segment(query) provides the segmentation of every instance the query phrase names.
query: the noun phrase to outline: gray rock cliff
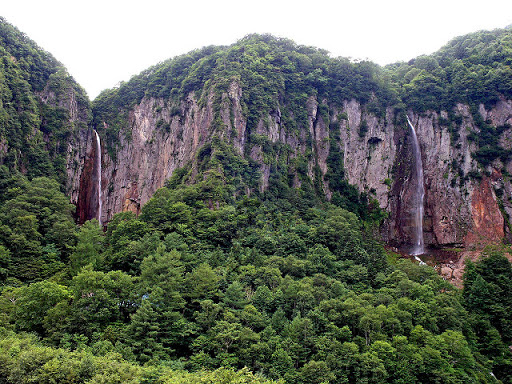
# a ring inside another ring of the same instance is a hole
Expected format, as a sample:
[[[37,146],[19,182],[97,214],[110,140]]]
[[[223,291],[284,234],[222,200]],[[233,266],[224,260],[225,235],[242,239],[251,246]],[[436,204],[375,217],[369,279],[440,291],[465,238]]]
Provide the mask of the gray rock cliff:
[[[200,103],[192,92],[177,108],[162,98],[145,97],[129,111],[127,125],[120,131],[114,159],[103,147],[102,187],[104,199],[102,215],[103,221],[109,221],[115,213],[128,210],[139,214],[141,208],[172,174],[176,169],[194,161],[197,151],[215,135],[231,143],[240,155],[251,158],[258,163],[262,175],[259,188],[263,191],[268,187],[272,158],[281,153],[265,153],[265,145],[248,137],[253,134],[271,143],[280,143],[286,148],[288,163],[301,156],[308,158],[307,173],[312,180],[319,177],[324,194],[330,199],[332,193],[327,179],[330,139],[339,135],[339,149],[343,154],[346,180],[361,192],[365,192],[389,214],[381,230],[383,239],[392,245],[403,246],[411,242],[411,230],[409,225],[411,189],[409,180],[412,166],[410,133],[406,124],[400,120],[397,112],[390,108],[381,116],[368,112],[365,106],[354,100],[346,100],[341,107],[331,106],[328,100],[319,100],[314,96],[309,97],[305,106],[308,116],[307,125],[297,130],[289,130],[282,121],[281,106],[261,119],[252,132],[248,132],[241,102],[243,90],[235,81],[221,97],[220,117],[222,124],[215,123],[214,98],[213,93]],[[512,212],[512,204],[508,198],[499,198],[497,191],[508,197],[512,195],[512,185],[509,178],[503,175],[512,173],[512,163],[502,164],[497,160],[483,171],[473,156],[477,146],[471,139],[471,132],[479,133],[467,105],[457,105],[454,111],[430,112],[419,115],[409,111],[408,115],[416,128],[423,159],[426,190],[424,228],[426,245],[437,247],[461,247],[502,238],[507,230],[505,223]],[[512,101],[503,100],[490,109],[480,108],[480,114],[495,125],[512,124]],[[500,139],[507,147],[511,147],[512,133],[510,129],[505,131]],[[320,105],[328,106],[328,119],[320,113]],[[85,147],[92,151],[91,134]],[[106,121],[98,131],[110,129]],[[300,186],[300,178],[296,175],[294,185]],[[76,175],[69,182],[76,187]],[[456,121],[449,121],[449,115],[457,116]]]

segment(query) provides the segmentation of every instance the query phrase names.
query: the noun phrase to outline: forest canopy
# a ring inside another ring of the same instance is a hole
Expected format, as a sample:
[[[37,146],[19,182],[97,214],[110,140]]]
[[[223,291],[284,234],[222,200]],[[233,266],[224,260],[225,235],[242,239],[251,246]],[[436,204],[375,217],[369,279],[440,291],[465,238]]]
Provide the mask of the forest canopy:
[[[442,279],[432,268],[390,255],[369,235],[363,222],[353,213],[327,203],[315,204],[299,195],[232,199],[221,182],[213,189],[207,176],[202,183],[187,185],[175,180],[149,200],[138,217],[128,212],[117,214],[103,233],[96,220],[85,223],[79,230],[64,236],[64,249],[51,231],[52,225],[47,216],[37,214],[52,205],[56,215],[68,215],[68,207],[56,189],[49,200],[32,200],[32,188],[49,180],[36,180],[17,197],[3,202],[3,210],[22,204],[33,228],[40,233],[41,245],[54,253],[52,263],[32,264],[30,271],[13,262],[26,246],[10,248],[11,240],[0,247],[3,286],[0,298],[2,342],[0,346],[0,379],[10,383],[22,383],[28,376],[39,382],[74,377],[75,382],[192,382],[196,380],[257,383],[275,379],[291,383],[347,382],[354,383],[496,383],[491,372],[503,383],[511,382],[511,333],[507,321],[512,308],[503,293],[510,283],[512,269],[501,248],[490,250],[492,256],[470,267],[463,293]],[[5,213],[0,218],[7,224],[11,219]],[[500,302],[490,297],[504,297]]]

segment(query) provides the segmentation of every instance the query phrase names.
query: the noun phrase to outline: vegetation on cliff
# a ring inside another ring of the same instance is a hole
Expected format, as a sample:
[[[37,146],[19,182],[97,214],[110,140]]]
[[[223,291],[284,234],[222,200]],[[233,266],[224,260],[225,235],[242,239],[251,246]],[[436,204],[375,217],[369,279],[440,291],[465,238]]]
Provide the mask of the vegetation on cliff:
[[[512,154],[511,149],[502,147],[499,142],[500,135],[510,126],[494,126],[483,119],[479,111],[480,104],[490,108],[499,101],[512,99],[512,31],[508,29],[498,29],[493,31],[481,31],[455,38],[437,52],[427,56],[420,56],[406,63],[398,63],[385,67],[396,85],[398,84],[402,101],[409,108],[418,112],[437,111],[445,110],[449,113],[449,121],[443,121],[443,125],[449,125],[456,137],[457,125],[461,124],[461,117],[454,114],[453,109],[456,103],[470,105],[473,119],[478,131],[471,132],[471,139],[479,146],[474,156],[481,165],[486,166],[496,159],[507,161]]]
[[[97,121],[109,121],[108,117],[117,116],[119,111],[139,103],[144,96],[168,98],[181,100],[193,92],[205,98],[212,87],[222,92],[227,90],[231,82],[238,82],[244,91],[243,98],[247,112],[249,126],[266,112],[275,110],[277,106],[287,106],[293,113],[295,124],[305,117],[301,111],[308,96],[317,95],[319,100],[327,99],[331,103],[341,104],[346,100],[355,99],[363,104],[372,102],[372,109],[396,105],[400,102],[417,112],[445,110],[449,112],[456,103],[492,105],[502,98],[512,99],[512,33],[510,29],[498,29],[493,31],[482,31],[455,38],[435,53],[418,57],[407,62],[396,63],[382,68],[370,62],[353,62],[344,58],[331,58],[326,51],[311,47],[300,46],[289,40],[266,35],[249,35],[230,46],[209,46],[166,61],[150,68],[114,89],[104,91],[95,101]]]
[[[296,120],[305,117],[301,111],[308,96],[317,94],[320,99],[327,98],[341,103],[352,98],[364,103],[374,99],[383,106],[395,101],[396,96],[390,88],[385,84],[383,71],[376,65],[370,62],[353,63],[343,58],[331,58],[326,51],[312,47],[300,46],[290,40],[266,35],[249,35],[230,46],[214,46],[206,47],[166,61],[148,69],[117,88],[105,91],[96,99],[94,105],[97,119],[104,119],[108,112],[117,115],[115,108],[128,108],[140,102],[144,96],[161,97],[167,99],[183,99],[193,92],[205,98],[212,87],[220,91],[226,91],[232,82],[239,82],[243,91],[243,101],[247,110],[249,125],[256,122],[263,113],[272,111],[282,102],[297,108],[294,112]]]
[[[470,105],[475,128],[470,134],[470,139],[478,145],[473,156],[484,168],[497,159],[508,161],[512,151],[500,144],[500,135],[510,127],[506,125],[496,127],[483,119],[479,111],[479,106],[493,107],[499,100],[512,98],[512,33],[509,28],[492,31],[482,31],[456,38],[433,54],[416,58],[406,63],[396,63],[382,68],[370,62],[353,62],[344,58],[332,58],[326,52],[316,48],[300,46],[289,40],[265,35],[249,35],[230,46],[210,46],[166,61],[150,68],[114,89],[104,91],[93,103],[94,125],[107,140],[108,152],[115,158],[120,135],[130,136],[130,131],[121,127],[127,127],[129,111],[145,97],[162,98],[173,116],[182,115],[186,98],[192,95],[203,106],[213,97],[214,123],[211,129],[226,132],[237,130],[221,119],[221,109],[231,85],[235,82],[241,89],[240,100],[247,125],[246,153],[262,141],[254,132],[258,124],[265,124],[268,116],[279,115],[279,125],[289,132],[305,132],[306,145],[311,145],[312,138],[308,128],[309,118],[307,104],[312,96],[318,103],[318,115],[328,124],[333,124],[345,101],[354,99],[361,103],[364,110],[384,120],[387,106],[394,108],[397,125],[405,124],[403,112],[407,109],[420,113],[446,111],[449,119],[440,119],[439,124],[449,128],[455,146],[463,118],[453,111],[457,103]],[[359,132],[363,140],[367,133],[366,121],[362,121]],[[340,143],[334,142],[330,149],[341,149]],[[337,192],[341,195],[352,192],[345,188]],[[169,122],[160,121],[162,127],[168,129]],[[331,175],[340,171],[330,170]],[[104,129],[104,121],[109,129]]]
[[[210,46],[166,61],[148,69],[117,88],[104,91],[93,103],[94,124],[101,130],[105,121],[110,128],[105,132],[110,150],[115,152],[119,130],[125,123],[130,108],[146,97],[162,98],[172,106],[174,113],[180,114],[180,103],[192,94],[204,104],[212,93],[216,95],[215,104],[216,121],[219,121],[221,94],[227,92],[230,85],[235,82],[242,88],[241,103],[247,123],[248,138],[261,118],[280,109],[282,113],[281,122],[286,129],[296,131],[306,128],[308,118],[306,104],[310,95],[340,105],[346,100],[356,99],[383,114],[385,107],[397,102],[396,93],[386,80],[384,72],[377,64],[366,62],[354,63],[344,58],[331,58],[326,51],[310,47],[300,46],[289,40],[266,35],[249,35],[232,45],[225,47]],[[221,129],[227,129],[220,124]]]
[[[438,51],[428,56],[420,56],[406,63],[399,63],[385,67],[393,76],[393,80],[400,84],[402,99],[407,106],[418,111],[437,110],[443,110],[450,111],[456,102],[472,105],[483,104],[490,107],[502,98],[512,99],[512,32],[508,29],[498,29],[493,31],[482,31],[458,37],[452,40]]]

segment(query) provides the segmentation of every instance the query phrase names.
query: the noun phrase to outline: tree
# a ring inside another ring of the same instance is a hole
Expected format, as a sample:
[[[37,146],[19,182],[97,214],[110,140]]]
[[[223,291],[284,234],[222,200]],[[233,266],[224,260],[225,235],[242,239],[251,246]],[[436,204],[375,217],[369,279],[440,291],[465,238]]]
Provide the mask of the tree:
[[[269,376],[273,378],[286,377],[289,373],[294,371],[294,367],[292,359],[289,355],[282,347],[278,347],[273,353],[270,359],[271,363],[269,371]]]
[[[306,384],[315,384],[328,383],[336,378],[334,374],[329,368],[324,361],[319,361],[311,360],[304,365],[300,370],[298,377],[298,382]]]
[[[184,275],[185,268],[181,259],[181,255],[177,250],[166,251],[165,247],[162,243],[155,252],[144,258],[140,266],[141,273],[140,280],[140,286],[144,293],[149,293],[156,287],[160,287],[165,293],[167,297],[167,301],[166,306],[172,306],[173,309],[181,309],[184,304],[181,294],[184,289],[183,286],[185,282]]]
[[[105,330],[107,326],[117,321],[127,322],[136,308],[137,299],[135,296],[134,283],[135,279],[126,273],[119,271],[113,271],[106,273],[97,271],[84,267],[80,273],[74,277],[70,285],[70,288],[73,294],[73,300],[67,326],[70,332],[91,336],[95,332],[101,332]]]
[[[496,327],[505,341],[512,341],[512,300],[507,293],[512,283],[512,265],[503,254],[503,250],[498,248],[487,248],[483,257],[477,264],[468,263],[467,270],[464,279],[464,288],[463,292],[466,308],[470,311],[481,315],[490,320],[492,326]]]
[[[227,288],[223,298],[223,302],[230,308],[235,310],[239,310],[243,308],[247,303],[246,294],[242,285],[237,281],[232,282]]]
[[[90,264],[95,269],[99,268],[101,261],[101,256],[104,246],[104,237],[102,229],[100,228],[97,220],[93,219],[84,223],[81,227],[77,237],[77,244],[73,252],[70,257],[70,268],[73,275],[77,275],[81,268]]]
[[[166,360],[172,352],[170,349],[165,347],[162,341],[162,337],[165,336],[161,326],[161,317],[154,306],[149,299],[144,299],[135,313],[132,315],[130,323],[126,330],[128,342],[136,356],[138,360],[144,363],[152,359]]]
[[[9,249],[8,249],[2,245],[0,245],[0,282],[4,282],[7,277],[8,277],[10,268],[11,266],[11,255]]]
[[[75,228],[71,214],[73,207],[65,196],[61,193],[57,182],[47,178],[41,177],[23,183],[17,189],[16,193],[0,207],[0,240],[9,249],[11,256],[11,267],[8,275],[28,281],[32,281],[50,276],[64,267],[63,263],[67,261],[75,242]]]
[[[28,331],[35,331],[41,336],[45,336],[44,321],[49,311],[62,301],[69,300],[72,296],[70,291],[64,286],[46,280],[40,282],[34,283],[20,289],[14,308],[14,314],[16,321],[16,325],[18,329]]]
[[[191,272],[185,276],[186,295],[192,300],[207,299],[211,299],[218,296],[218,287],[219,277],[211,267],[207,263],[202,263]]]

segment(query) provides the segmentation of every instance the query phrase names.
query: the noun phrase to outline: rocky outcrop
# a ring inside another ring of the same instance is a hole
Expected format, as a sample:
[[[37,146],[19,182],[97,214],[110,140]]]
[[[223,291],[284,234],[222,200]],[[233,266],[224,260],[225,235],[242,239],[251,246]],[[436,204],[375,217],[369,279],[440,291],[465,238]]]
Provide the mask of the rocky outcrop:
[[[358,187],[361,192],[366,192],[378,200],[381,209],[390,210],[390,189],[392,177],[392,172],[400,145],[398,137],[402,136],[393,125],[394,117],[393,109],[387,109],[385,119],[379,119],[374,115],[366,112],[358,102],[353,100],[344,103],[343,111],[337,114],[340,119],[340,133],[343,146],[344,161],[346,176],[349,183]],[[366,127],[367,131],[363,136],[360,130],[362,125]]]
[[[98,164],[96,164],[96,151],[100,149],[93,145],[93,136],[90,129],[84,141],[85,155],[79,158],[83,165],[80,173],[78,176],[79,183],[77,189],[72,188],[71,200],[75,203],[77,207],[76,211],[76,215],[78,223],[83,223],[94,218],[97,218],[98,208],[97,189],[98,185],[96,177]]]
[[[145,98],[129,112],[127,126],[120,132],[114,157],[103,147],[103,177],[102,188],[104,199],[102,218],[108,222],[116,212],[128,210],[138,213],[144,204],[164,183],[178,167],[182,167],[194,160],[198,149],[211,140],[214,135],[232,143],[240,155],[248,156],[260,164],[261,177],[260,188],[263,192],[268,186],[272,163],[285,154],[290,165],[299,156],[307,158],[307,175],[312,179],[318,178],[315,169],[320,169],[321,184],[328,199],[331,193],[324,177],[328,171],[327,161],[331,135],[328,119],[319,112],[319,101],[314,97],[309,98],[306,105],[308,117],[307,126],[299,130],[291,130],[281,122],[280,108],[262,117],[253,131],[249,133],[241,104],[242,90],[235,82],[221,98],[219,116],[222,122],[219,126],[214,109],[215,95],[211,93],[204,104],[199,102],[193,93],[177,107],[169,104],[167,100],[155,98]],[[349,182],[358,186],[363,191],[372,191],[383,207],[387,208],[389,186],[385,183],[393,164],[396,147],[393,136],[393,126],[364,111],[363,107],[354,101],[347,101],[343,108],[331,110],[331,122],[339,123],[340,148],[343,152]],[[358,132],[362,120],[368,125],[369,137],[361,137]],[[102,127],[96,127],[102,137],[110,128],[106,121]],[[276,150],[271,153],[266,152],[267,145],[280,144]],[[90,144],[84,164],[93,157],[92,148]],[[85,195],[87,179],[83,179],[81,194]],[[302,181],[296,176],[294,185],[298,187]],[[321,100],[322,104],[327,105],[328,100]],[[391,121],[392,111],[387,112]]]
[[[483,256],[482,249],[470,249],[468,250],[461,250],[454,255],[449,259],[437,264],[436,268],[441,276],[459,288],[463,288],[463,280],[466,263],[467,261],[478,262]],[[512,254],[505,250],[503,253],[512,264]]]
[[[465,237],[465,245],[479,248],[487,243],[501,241],[504,237],[504,218],[499,208],[495,194],[491,185],[491,180],[485,176],[481,183],[473,189],[471,197],[471,206],[472,220],[470,229]]]
[[[511,190],[510,181],[502,177],[501,169],[505,166],[497,161],[483,171],[473,156],[477,148],[475,143],[471,140],[470,132],[479,132],[467,105],[458,105],[453,112],[460,124],[449,121],[447,112],[419,115],[409,114],[417,132],[422,152],[425,182],[425,218],[424,222],[425,244],[437,247],[473,247],[502,239],[507,228],[504,215],[508,216],[510,202],[502,199],[501,204],[505,208],[501,210],[497,192]],[[404,220],[409,214],[407,210],[410,195],[408,179],[411,166],[411,151],[408,136],[397,135],[398,140],[404,140],[404,144],[400,147],[395,166],[394,184],[390,196],[390,219],[387,224],[387,238],[398,246],[405,239],[407,244],[409,237]],[[509,102],[501,102],[488,111],[480,107],[480,112],[483,118],[496,126],[511,122],[512,110]],[[510,134],[509,130],[503,134],[502,140]]]
[[[456,144],[447,126],[442,126],[439,121],[447,121],[447,114],[430,113],[422,116],[409,113],[412,123],[415,127],[420,144],[424,169],[425,189],[425,211],[424,226],[425,245],[438,246],[462,246],[471,221],[471,205],[468,197],[474,187],[474,181],[463,177],[471,171],[477,169],[476,161],[472,160],[471,155],[473,145],[468,139],[468,129],[466,118],[462,126],[458,127],[459,137]],[[406,220],[410,215],[408,203],[412,196],[409,180],[412,167],[412,150],[410,140],[410,133],[405,127],[406,131],[401,139],[404,143],[400,151],[396,165],[397,174],[394,180],[393,190],[390,198],[392,201],[389,239],[406,239],[405,243],[409,242],[410,232],[405,224]]]
[[[213,120],[212,97],[208,101],[205,107],[200,107],[194,96],[190,95],[179,107],[176,113],[176,106],[168,105],[164,99],[145,98],[129,112],[127,129],[120,133],[114,159],[104,148],[102,153],[103,163],[102,193],[104,197],[102,217],[104,222],[110,220],[115,213],[122,211],[131,211],[138,214],[142,206],[165,181],[170,177],[176,168],[184,166],[194,159],[198,148],[210,140],[213,133],[210,128]],[[109,127],[106,123],[98,131],[101,137]]]

